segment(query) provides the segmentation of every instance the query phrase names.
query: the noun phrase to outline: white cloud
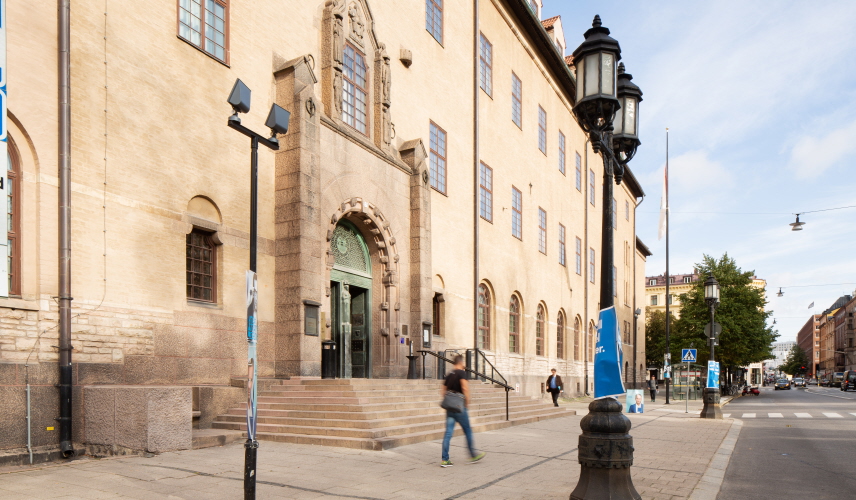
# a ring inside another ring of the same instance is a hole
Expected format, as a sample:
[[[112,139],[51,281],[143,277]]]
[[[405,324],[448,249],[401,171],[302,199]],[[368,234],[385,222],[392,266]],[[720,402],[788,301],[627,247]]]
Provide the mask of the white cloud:
[[[794,172],[797,179],[806,179],[815,178],[830,168],[836,166],[846,158],[856,153],[856,120],[848,125],[819,136],[805,136],[798,140],[791,151],[789,166]]]

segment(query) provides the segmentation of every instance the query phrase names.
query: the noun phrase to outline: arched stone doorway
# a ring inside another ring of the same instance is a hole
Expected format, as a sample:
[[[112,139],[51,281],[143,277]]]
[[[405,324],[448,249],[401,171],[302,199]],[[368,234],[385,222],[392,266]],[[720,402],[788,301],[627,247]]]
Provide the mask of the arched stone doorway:
[[[372,267],[367,244],[355,225],[347,220],[340,220],[336,225],[330,240],[330,252],[334,261],[330,276],[332,328],[332,339],[337,343],[338,359],[337,375],[341,378],[372,378],[372,352]]]

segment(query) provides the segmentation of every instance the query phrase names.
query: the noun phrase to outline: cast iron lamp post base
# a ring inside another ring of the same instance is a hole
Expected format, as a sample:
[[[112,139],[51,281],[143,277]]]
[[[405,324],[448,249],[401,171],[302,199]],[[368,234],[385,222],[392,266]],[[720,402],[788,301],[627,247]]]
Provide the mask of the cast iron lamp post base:
[[[613,397],[593,401],[589,406],[589,412],[580,422],[583,433],[579,436],[578,457],[581,467],[579,482],[570,496],[570,500],[638,500],[642,498],[633,486],[630,471],[633,461],[633,440],[629,433],[631,426],[630,420],[622,413],[622,405]]]
[[[701,418],[714,419],[723,419],[720,403],[720,388],[703,388],[703,403],[704,405],[700,415]]]

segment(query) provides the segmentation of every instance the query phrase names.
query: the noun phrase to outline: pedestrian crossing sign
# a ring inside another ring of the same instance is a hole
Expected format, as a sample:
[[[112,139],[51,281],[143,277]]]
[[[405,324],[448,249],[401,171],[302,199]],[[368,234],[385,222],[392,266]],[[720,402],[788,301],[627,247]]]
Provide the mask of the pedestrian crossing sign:
[[[682,362],[693,362],[697,361],[697,349],[682,349]]]

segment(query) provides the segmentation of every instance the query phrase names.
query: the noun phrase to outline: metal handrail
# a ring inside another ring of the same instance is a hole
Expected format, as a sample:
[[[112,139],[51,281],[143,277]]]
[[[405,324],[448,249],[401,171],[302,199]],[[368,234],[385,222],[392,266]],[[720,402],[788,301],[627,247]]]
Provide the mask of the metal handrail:
[[[465,367],[464,371],[472,374],[479,378],[491,381],[492,383],[500,386],[505,389],[506,397],[506,420],[509,421],[509,391],[515,389],[505,382],[501,382],[495,379],[477,371]],[[430,350],[417,350],[422,354],[423,358],[427,354],[429,354],[440,360],[444,361],[450,364],[454,364],[453,361],[446,357]],[[423,372],[423,380],[424,378],[424,370]],[[500,373],[499,377],[503,377]]]
[[[508,383],[506,378],[502,375],[488,359],[482,350],[476,348],[475,351],[478,355],[481,355],[482,360],[488,364],[492,368],[492,373],[498,375],[503,381],[506,385]]]

